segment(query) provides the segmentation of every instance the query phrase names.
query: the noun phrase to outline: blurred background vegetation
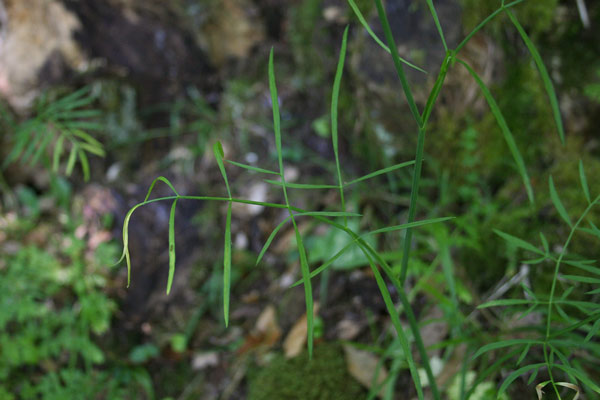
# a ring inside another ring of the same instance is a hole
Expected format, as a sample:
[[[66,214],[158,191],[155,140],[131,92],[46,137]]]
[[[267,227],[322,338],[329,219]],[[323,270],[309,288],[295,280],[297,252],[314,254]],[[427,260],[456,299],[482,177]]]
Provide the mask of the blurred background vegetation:
[[[123,219],[129,208],[141,200],[155,176],[166,175],[181,194],[223,195],[226,191],[210,149],[216,139],[223,143],[227,158],[271,170],[277,164],[267,77],[268,51],[273,47],[282,114],[284,153],[290,181],[334,184],[335,169],[329,123],[329,102],[343,28],[350,23],[348,55],[340,96],[340,150],[344,176],[352,177],[415,158],[416,131],[390,59],[363,30],[345,1],[339,0],[109,0],[0,0],[0,375],[0,399],[255,399],[287,397],[262,390],[280,379],[262,368],[271,362],[287,374],[300,373],[304,361],[286,367],[284,358],[304,311],[302,288],[286,289],[300,276],[292,230],[281,233],[261,263],[254,267],[256,256],[273,228],[286,216],[278,210],[238,206],[233,209],[232,236],[234,240],[231,321],[225,330],[221,312],[223,204],[180,201],[176,216],[177,268],[172,295],[165,295],[168,260],[168,204],[154,203],[137,211],[131,223],[132,284],[127,290],[124,266],[112,266],[118,257]],[[503,137],[477,86],[461,68],[451,69],[429,126],[418,219],[452,215],[458,218],[444,225],[432,225],[417,231],[408,284],[418,318],[441,324],[423,335],[430,345],[455,337],[442,264],[450,265],[456,276],[460,312],[466,315],[517,275],[535,292],[546,292],[552,277],[547,268],[524,268],[520,252],[493,233],[492,227],[535,243],[541,231],[552,245],[564,242],[568,233],[552,205],[546,182],[551,173],[569,214],[578,216],[587,205],[581,193],[577,164],[583,159],[592,193],[600,193],[600,151],[598,131],[600,111],[600,2],[583,0],[585,15],[574,0],[526,0],[513,11],[538,47],[556,87],[567,134],[566,146],[560,144],[545,91],[521,38],[505,16],[496,19],[469,43],[462,54],[490,87],[511,128],[526,163],[536,195],[535,204],[530,204]],[[398,376],[389,390],[400,399],[414,396],[385,308],[365,263],[357,251],[339,259],[332,272],[318,280],[316,297],[320,304],[318,342],[353,342],[381,365]],[[388,0],[385,5],[401,55],[432,73],[408,72],[418,103],[423,105],[444,53],[424,0]],[[405,221],[410,193],[409,169],[362,183],[347,199],[350,210],[364,215],[356,230],[370,230]],[[442,0],[434,1],[451,48],[499,5],[500,1]],[[331,358],[331,366],[319,364],[316,385],[350,400],[366,389],[349,385],[344,396],[338,389],[348,379],[335,374],[343,351],[351,368],[353,351],[324,344],[319,360]],[[346,244],[345,238],[317,224],[301,224],[311,263],[323,262]],[[235,196],[261,201],[283,202],[278,189],[269,186],[257,175],[227,167]],[[477,316],[468,340],[482,344],[518,323],[510,314],[488,312]],[[324,210],[339,204],[336,192],[323,190],[321,197],[294,190],[293,203],[308,210]],[[459,398],[451,378],[462,363],[434,349],[444,369],[448,398]],[[400,234],[374,242],[394,267],[400,265]],[[587,259],[600,258],[600,247],[584,234],[573,241],[573,251]],[[375,32],[383,37],[372,1],[356,1]],[[494,398],[499,372],[477,391],[477,399]],[[510,398],[533,398],[533,388],[518,380]],[[475,377],[485,365],[471,367]]]

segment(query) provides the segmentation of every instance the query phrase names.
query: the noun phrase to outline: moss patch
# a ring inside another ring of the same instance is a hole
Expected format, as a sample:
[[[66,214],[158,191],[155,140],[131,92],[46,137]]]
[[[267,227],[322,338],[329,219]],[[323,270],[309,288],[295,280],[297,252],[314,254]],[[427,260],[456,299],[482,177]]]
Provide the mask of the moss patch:
[[[293,359],[286,359],[280,356],[274,360],[251,380],[249,390],[248,400],[265,400],[282,399],[295,400],[353,400],[365,397],[366,391],[347,372],[345,357],[341,346],[334,344],[325,344],[315,347],[313,358],[310,362],[306,351]]]

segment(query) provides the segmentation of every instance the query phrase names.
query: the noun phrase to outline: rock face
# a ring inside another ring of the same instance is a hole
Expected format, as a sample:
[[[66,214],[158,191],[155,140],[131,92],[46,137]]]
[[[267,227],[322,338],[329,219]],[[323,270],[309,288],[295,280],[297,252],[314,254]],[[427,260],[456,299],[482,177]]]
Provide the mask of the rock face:
[[[85,68],[87,58],[72,36],[73,31],[81,28],[81,24],[76,15],[66,9],[63,4],[55,0],[0,0],[0,93],[16,110],[23,110],[28,108],[38,92],[40,82],[54,83],[64,78],[66,70],[79,70]]]
[[[201,89],[212,90],[218,87],[215,70],[185,24],[184,16],[171,10],[175,2],[124,0],[0,0],[0,93],[16,110],[26,111],[41,88],[63,81],[75,71],[115,75],[129,79],[140,88],[141,98],[151,103],[167,100],[185,86],[195,85]]]

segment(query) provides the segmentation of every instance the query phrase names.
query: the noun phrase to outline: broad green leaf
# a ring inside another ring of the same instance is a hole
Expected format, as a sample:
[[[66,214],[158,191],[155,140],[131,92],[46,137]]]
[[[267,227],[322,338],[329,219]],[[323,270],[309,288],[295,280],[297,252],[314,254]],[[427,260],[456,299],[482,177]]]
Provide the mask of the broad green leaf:
[[[391,54],[389,47],[382,42],[372,30],[364,17],[362,13],[353,0],[347,0],[350,6],[354,12],[358,20],[375,42],[387,52]],[[400,58],[401,62],[402,62],[411,67],[426,74],[426,71],[402,58]]]
[[[225,232],[224,261],[223,288],[224,310],[224,314],[225,326],[228,327],[229,317],[230,291],[231,283],[231,225],[232,203],[231,200],[228,205],[226,221]]]
[[[166,294],[170,294],[171,289],[173,281],[175,269],[175,245],[174,224],[176,205],[178,199],[175,199],[172,204],[169,219],[168,233],[169,237],[169,268],[167,285]]]
[[[585,196],[588,203],[591,203],[591,198],[586,176],[582,160],[579,160],[579,168],[580,180],[583,191]]]
[[[522,248],[529,251],[533,252],[537,254],[544,255],[544,253],[536,247],[525,241],[521,239],[511,235],[495,229],[493,229],[494,233],[495,233],[511,244],[519,248]]]
[[[456,58],[457,61],[465,67],[474,79],[480,88],[503,134],[505,140],[516,164],[526,189],[528,197],[532,204],[534,201],[534,196],[533,191],[527,171],[522,157],[519,151],[511,131],[510,130],[502,113],[490,91],[479,76],[467,63],[460,59]]]
[[[553,181],[552,176],[549,176],[549,186],[551,199],[556,209],[563,220],[572,228],[572,223],[559,197],[557,192]]]
[[[550,102],[559,136],[563,145],[565,141],[563,124],[558,102],[555,90],[549,75],[541,57],[535,46],[513,13],[508,9],[504,10],[517,29],[532,56],[540,74],[542,80]]]

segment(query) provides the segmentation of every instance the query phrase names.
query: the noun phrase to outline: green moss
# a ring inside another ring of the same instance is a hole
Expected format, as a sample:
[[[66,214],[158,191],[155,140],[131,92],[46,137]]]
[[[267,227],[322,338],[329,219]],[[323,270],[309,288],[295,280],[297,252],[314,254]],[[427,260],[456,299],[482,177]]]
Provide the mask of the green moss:
[[[367,394],[358,383],[351,377],[347,371],[346,363],[342,348],[336,344],[324,344],[316,347],[314,352],[313,359],[309,361],[307,352],[289,360],[279,356],[266,367],[258,372],[250,383],[248,400],[271,400],[276,399],[297,400],[353,400],[363,398]]]

